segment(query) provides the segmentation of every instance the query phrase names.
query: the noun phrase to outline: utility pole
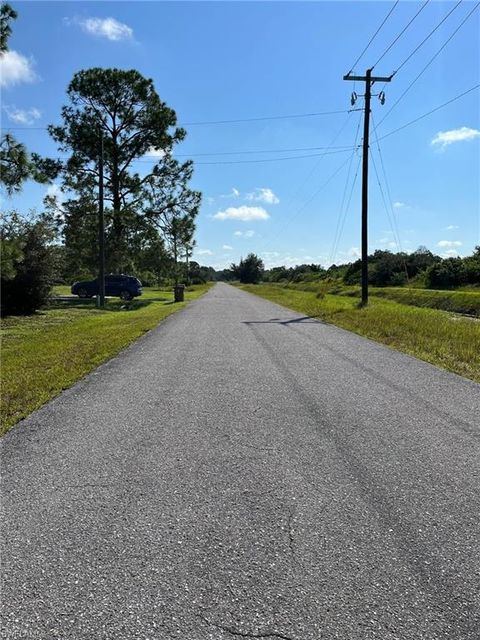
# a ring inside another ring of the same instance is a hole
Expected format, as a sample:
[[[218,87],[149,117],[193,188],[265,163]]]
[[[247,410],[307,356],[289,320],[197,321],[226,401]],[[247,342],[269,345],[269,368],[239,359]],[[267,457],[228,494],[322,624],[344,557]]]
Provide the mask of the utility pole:
[[[98,206],[98,235],[99,257],[99,274],[98,278],[99,286],[98,290],[99,294],[97,299],[97,303],[100,308],[104,308],[105,304],[105,243],[104,220],[104,145],[102,132],[100,132],[100,149],[98,166],[99,170]]]
[[[363,146],[362,179],[362,205],[361,258],[362,262],[361,269],[361,286],[362,290],[361,305],[365,307],[368,303],[368,165],[369,143],[371,88],[374,82],[390,82],[393,77],[380,77],[372,76],[372,69],[367,69],[365,76],[352,76],[348,74],[343,77],[344,80],[365,82],[365,95]],[[378,95],[382,105],[385,100],[384,92],[382,91]],[[352,107],[358,97],[354,91],[352,94]]]

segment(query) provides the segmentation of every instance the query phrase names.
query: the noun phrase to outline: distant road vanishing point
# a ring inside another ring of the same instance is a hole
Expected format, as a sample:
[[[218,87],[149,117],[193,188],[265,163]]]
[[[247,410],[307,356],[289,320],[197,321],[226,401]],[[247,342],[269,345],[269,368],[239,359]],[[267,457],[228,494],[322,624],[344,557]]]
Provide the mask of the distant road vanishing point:
[[[291,640],[479,640],[480,634],[480,385],[340,329],[317,322],[225,284],[220,284],[18,425],[2,439],[2,638],[11,640],[141,640],[261,638]]]

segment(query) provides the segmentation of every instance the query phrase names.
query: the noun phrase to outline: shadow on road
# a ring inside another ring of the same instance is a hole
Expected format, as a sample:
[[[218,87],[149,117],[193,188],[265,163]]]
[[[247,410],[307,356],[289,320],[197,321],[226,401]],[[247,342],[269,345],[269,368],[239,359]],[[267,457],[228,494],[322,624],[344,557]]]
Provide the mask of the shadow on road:
[[[260,324],[277,324],[286,326],[292,324],[298,323],[305,324],[314,324],[323,323],[323,321],[319,319],[314,318],[310,316],[305,316],[298,318],[283,320],[278,318],[274,318],[269,320],[261,321],[245,321],[242,323],[247,325]]]

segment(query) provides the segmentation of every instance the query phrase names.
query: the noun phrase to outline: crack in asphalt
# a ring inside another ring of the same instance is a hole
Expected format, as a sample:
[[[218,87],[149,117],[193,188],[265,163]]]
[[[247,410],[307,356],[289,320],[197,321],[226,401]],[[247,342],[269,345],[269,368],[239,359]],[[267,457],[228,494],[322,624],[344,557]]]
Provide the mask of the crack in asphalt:
[[[209,625],[217,628],[231,635],[239,637],[250,638],[279,638],[282,640],[294,640],[293,636],[288,636],[277,631],[253,632],[245,632],[237,630],[232,627],[219,623],[212,621],[200,614],[196,614],[197,616]]]

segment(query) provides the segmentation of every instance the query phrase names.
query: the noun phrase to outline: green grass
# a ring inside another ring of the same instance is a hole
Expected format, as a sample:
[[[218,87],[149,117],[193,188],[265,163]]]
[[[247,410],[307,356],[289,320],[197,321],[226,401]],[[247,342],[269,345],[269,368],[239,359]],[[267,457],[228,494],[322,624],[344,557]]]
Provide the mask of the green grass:
[[[369,287],[370,296],[386,299],[413,306],[436,309],[480,317],[480,290],[434,290],[406,287]],[[306,283],[302,282],[277,285],[288,289],[313,292],[322,294],[331,293],[347,296],[360,297],[360,287],[354,286],[347,286],[340,284],[334,285],[317,281]]]
[[[374,340],[471,379],[480,382],[480,320],[429,308],[422,308],[376,297],[370,298],[370,305],[365,308],[359,308],[357,299],[351,296],[327,294],[323,297],[317,297],[316,291],[302,291],[270,284],[262,285],[243,285],[241,288],[309,316],[318,318]]]
[[[97,310],[93,302],[58,303],[45,310],[30,316],[4,318],[2,322],[1,412],[0,433],[4,433],[18,421],[77,381],[103,362],[116,354],[144,333],[156,326],[164,318],[185,306],[187,302],[202,295],[211,285],[188,287],[185,303],[172,304],[173,295],[171,290],[145,288],[143,297],[128,303],[115,299],[109,299],[105,310]],[[61,294],[69,292],[69,287],[56,287],[56,293]]]

